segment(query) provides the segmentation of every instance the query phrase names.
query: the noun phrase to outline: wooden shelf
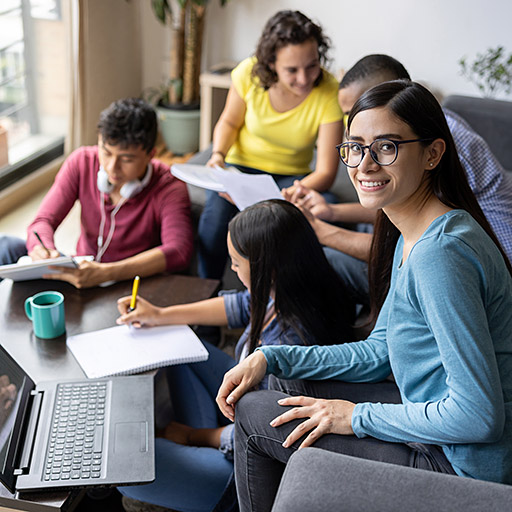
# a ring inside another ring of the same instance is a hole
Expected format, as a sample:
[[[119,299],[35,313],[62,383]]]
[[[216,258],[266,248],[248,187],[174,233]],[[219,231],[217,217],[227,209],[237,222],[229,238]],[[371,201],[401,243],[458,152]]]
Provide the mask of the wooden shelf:
[[[200,124],[200,150],[206,149],[209,145],[212,139],[213,129],[219,118],[224,106],[229,88],[231,84],[231,77],[229,72],[223,74],[217,73],[208,72],[200,74],[201,101]]]

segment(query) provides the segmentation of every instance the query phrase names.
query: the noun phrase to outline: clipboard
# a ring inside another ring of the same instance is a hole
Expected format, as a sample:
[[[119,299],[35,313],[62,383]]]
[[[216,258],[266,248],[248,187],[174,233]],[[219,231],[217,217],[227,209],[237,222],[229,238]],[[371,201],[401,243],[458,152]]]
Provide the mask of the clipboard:
[[[41,279],[44,274],[56,273],[56,270],[50,270],[48,266],[54,266],[56,265],[71,268],[77,268],[79,263],[82,261],[91,261],[95,258],[91,256],[74,257],[68,256],[63,256],[57,258],[41,260],[38,260],[34,262],[22,262],[0,266],[0,277],[6,279],[12,279],[14,282]]]

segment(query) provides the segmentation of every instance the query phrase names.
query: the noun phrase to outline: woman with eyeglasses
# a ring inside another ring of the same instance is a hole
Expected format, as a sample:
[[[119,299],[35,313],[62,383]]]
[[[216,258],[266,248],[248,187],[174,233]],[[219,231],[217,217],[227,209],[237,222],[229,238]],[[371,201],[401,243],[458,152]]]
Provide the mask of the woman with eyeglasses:
[[[232,84],[229,90],[225,106],[213,133],[213,151],[207,165],[221,167],[234,166],[242,172],[253,174],[270,174],[282,190],[292,195],[295,180],[319,192],[327,191],[334,182],[339,162],[333,146],[343,137],[342,113],[337,100],[337,80],[325,69],[330,44],[321,27],[299,11],[284,10],[278,12],[267,21],[259,40],[254,55],[242,61],[231,73]],[[227,255],[225,244],[228,222],[238,211],[234,205],[216,192],[210,192],[199,222],[198,272],[201,277],[221,279],[224,272]],[[317,149],[315,170],[310,170],[315,144]]]
[[[362,205],[378,211],[370,264],[373,313],[379,313],[375,327],[367,340],[338,346],[263,347],[226,374],[216,401],[225,415],[236,422],[235,437],[236,482],[241,512],[270,510],[286,462],[293,451],[310,445],[348,455],[468,477],[512,484],[512,287],[511,266],[470,190],[442,110],[432,94],[417,83],[401,80],[380,84],[364,94],[354,106],[349,117],[347,142],[339,148]],[[266,374],[271,374],[268,391],[247,392]],[[391,382],[384,380],[392,373],[399,394],[392,397]],[[327,488],[310,492],[330,492]]]

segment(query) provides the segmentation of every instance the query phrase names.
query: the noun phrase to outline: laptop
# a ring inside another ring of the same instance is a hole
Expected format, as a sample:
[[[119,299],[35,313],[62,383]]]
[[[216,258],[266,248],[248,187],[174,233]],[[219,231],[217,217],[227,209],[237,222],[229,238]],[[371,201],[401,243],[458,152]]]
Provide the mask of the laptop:
[[[36,385],[4,348],[0,346],[0,480],[11,492],[56,489],[70,489],[79,487],[131,485],[152,482],[155,478],[153,377],[149,375],[43,382]]]

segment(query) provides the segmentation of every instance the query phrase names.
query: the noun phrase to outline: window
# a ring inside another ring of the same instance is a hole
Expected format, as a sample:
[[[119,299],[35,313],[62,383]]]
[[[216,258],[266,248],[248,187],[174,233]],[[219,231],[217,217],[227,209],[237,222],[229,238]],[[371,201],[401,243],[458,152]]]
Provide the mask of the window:
[[[0,4],[0,189],[5,187],[63,153],[64,135],[67,129],[68,97],[68,59],[66,37],[66,12],[61,12],[61,0],[2,0]]]

